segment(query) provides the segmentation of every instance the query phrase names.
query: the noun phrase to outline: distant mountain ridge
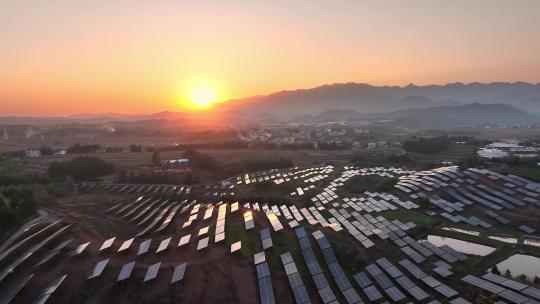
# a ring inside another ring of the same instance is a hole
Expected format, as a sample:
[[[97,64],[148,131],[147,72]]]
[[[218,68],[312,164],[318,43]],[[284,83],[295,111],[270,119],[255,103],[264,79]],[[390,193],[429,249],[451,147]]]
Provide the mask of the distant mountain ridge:
[[[496,83],[472,83],[468,84],[456,83],[441,85],[416,86],[411,84],[405,87],[393,86],[376,86],[360,83],[342,83],[320,86],[314,88],[279,92],[263,96],[257,96],[234,100],[222,104],[221,108],[235,110],[250,114],[269,113],[288,118],[296,117],[307,114],[316,115],[325,111],[336,109],[348,109],[367,114],[372,113],[382,113],[411,108],[419,108],[476,103],[487,104],[509,104],[518,106],[526,101],[540,99],[540,84],[534,84],[522,82],[508,83],[498,82]]]
[[[267,95],[255,96],[221,103],[211,110],[200,112],[180,112],[166,111],[150,114],[131,115],[118,113],[86,114],[71,115],[63,117],[0,117],[0,124],[39,125],[48,125],[78,123],[87,124],[101,124],[113,122],[130,122],[163,120],[185,125],[230,126],[257,123],[301,122],[306,123],[333,122],[375,118],[390,119],[403,122],[413,127],[410,121],[416,121],[416,126],[431,127],[447,127],[487,123],[524,123],[537,122],[540,115],[540,85],[522,82],[508,83],[454,83],[443,85],[418,86],[411,84],[403,87],[395,86],[376,86],[360,83],[342,83],[325,85],[313,88],[278,92]]]

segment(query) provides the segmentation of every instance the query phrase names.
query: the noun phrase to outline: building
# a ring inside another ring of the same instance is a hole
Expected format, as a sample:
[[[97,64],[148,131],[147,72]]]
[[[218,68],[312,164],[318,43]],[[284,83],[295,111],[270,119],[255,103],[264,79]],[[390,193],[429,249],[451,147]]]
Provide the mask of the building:
[[[40,158],[42,155],[40,149],[26,149],[25,152],[26,156],[30,158]]]
[[[173,159],[169,160],[163,160],[160,162],[162,166],[179,166],[188,165],[189,163],[189,159]]]

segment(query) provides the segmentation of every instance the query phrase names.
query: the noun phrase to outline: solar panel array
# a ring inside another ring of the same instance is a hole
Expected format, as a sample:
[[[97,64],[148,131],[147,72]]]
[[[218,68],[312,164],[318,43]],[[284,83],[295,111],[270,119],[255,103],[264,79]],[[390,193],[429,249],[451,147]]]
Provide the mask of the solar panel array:
[[[289,251],[280,256],[287,277],[294,296],[295,300],[297,304],[304,304],[311,303],[307,290],[302,280],[292,256]]]
[[[260,295],[260,300],[261,304],[267,304],[275,303],[274,293],[269,269],[268,264],[266,261],[264,251],[254,254],[254,263],[256,267],[257,276]]]
[[[320,265],[317,260],[314,252],[312,248],[310,243],[309,238],[304,228],[300,227],[295,229],[295,232],[302,251],[304,257],[304,261],[310,273],[315,284],[320,297],[323,303],[327,304],[328,303],[338,303],[335,294],[332,290],[324,273]]]
[[[322,252],[324,258],[336,284],[343,295],[349,304],[363,303],[360,297],[356,291],[352,286],[350,282],[337,259],[337,258],[328,240],[320,230],[313,232],[312,234]]]
[[[482,279],[473,275],[467,275],[461,278],[462,281],[496,295],[501,298],[515,304],[532,303],[538,303],[534,300],[540,300],[540,289],[523,284],[504,277],[499,276],[492,274],[486,274]]]

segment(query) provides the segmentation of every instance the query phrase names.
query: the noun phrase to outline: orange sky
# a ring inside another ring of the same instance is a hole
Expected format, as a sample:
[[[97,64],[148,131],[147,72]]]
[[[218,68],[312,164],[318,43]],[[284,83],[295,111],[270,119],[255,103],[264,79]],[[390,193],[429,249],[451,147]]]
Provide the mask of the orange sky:
[[[189,1],[152,1],[2,0],[0,4],[0,115],[55,115],[105,112],[144,113],[179,109],[195,82],[210,83],[218,87],[220,99],[239,98],[287,89],[306,88],[328,83],[355,81],[373,84],[395,85],[461,82],[521,81],[540,82],[540,1],[469,1],[322,1]]]

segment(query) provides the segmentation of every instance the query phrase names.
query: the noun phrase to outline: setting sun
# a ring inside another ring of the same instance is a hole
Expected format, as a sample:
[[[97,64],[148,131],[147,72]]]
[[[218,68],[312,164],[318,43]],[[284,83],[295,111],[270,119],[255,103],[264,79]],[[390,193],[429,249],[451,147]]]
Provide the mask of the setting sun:
[[[226,94],[222,84],[209,77],[197,77],[188,80],[178,87],[179,89],[177,97],[177,101],[183,109],[196,111],[207,110],[226,100],[228,95]]]
[[[217,95],[216,90],[209,86],[201,86],[196,88],[192,91],[190,96],[189,105],[193,108],[203,109],[209,107],[217,102]]]

